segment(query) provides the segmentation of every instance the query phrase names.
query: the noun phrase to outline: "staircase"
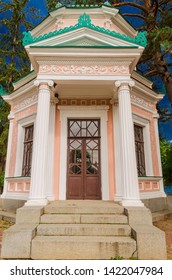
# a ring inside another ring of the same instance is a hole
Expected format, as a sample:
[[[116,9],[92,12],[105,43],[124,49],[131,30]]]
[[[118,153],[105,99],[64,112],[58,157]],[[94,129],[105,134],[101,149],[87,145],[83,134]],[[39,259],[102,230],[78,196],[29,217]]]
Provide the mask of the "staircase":
[[[92,259],[96,260],[105,259],[109,259],[112,257],[122,256],[126,259],[130,258],[136,250],[136,241],[131,236],[131,229],[128,223],[127,215],[125,217],[123,207],[113,202],[97,201],[55,201],[48,205],[44,209],[44,213],[41,217],[40,223],[37,228],[37,233],[32,241],[31,252],[31,259],[59,259],[63,260]]]

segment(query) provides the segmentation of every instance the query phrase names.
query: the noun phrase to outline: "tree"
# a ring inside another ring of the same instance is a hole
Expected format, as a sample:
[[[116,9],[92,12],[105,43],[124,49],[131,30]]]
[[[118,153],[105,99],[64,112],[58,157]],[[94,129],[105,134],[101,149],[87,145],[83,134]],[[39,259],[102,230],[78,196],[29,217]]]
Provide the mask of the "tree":
[[[161,157],[163,173],[164,181],[165,186],[172,185],[172,153],[172,143],[168,142],[164,139],[163,138],[160,142]]]
[[[137,29],[147,31],[148,45],[140,60],[136,69],[140,72],[146,77],[151,77],[152,79],[158,76],[161,78],[166,90],[170,102],[172,105],[172,74],[170,68],[172,65],[171,61],[172,49],[172,0],[150,0],[126,1],[116,0],[112,2],[113,6],[118,7],[118,8],[128,6],[133,7],[132,13],[123,13],[123,15],[129,19],[134,17],[137,21]]]
[[[0,83],[4,88],[7,92],[11,92],[13,88],[12,83],[17,79],[21,77],[30,71],[30,65],[28,57],[22,45],[22,31],[29,29],[33,27],[32,19],[36,16],[37,18],[37,9],[27,6],[29,0],[6,0],[0,2],[0,67]],[[0,176],[1,178],[4,171],[5,165],[6,150],[8,133],[8,123],[9,105],[4,102],[0,96]]]

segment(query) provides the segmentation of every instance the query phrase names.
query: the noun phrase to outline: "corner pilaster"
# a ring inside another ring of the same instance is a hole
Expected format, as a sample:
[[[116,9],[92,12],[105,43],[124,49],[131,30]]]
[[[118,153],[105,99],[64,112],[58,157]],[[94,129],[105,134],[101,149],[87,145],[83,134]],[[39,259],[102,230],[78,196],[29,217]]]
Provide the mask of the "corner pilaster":
[[[12,145],[12,138],[13,130],[14,116],[13,112],[10,112],[9,116],[8,114],[9,124],[9,132],[8,136],[7,153],[6,161],[5,172],[5,178],[9,177],[10,173],[9,175],[10,164],[10,160]],[[5,196],[7,192],[7,182],[8,181],[4,180],[4,184],[3,195],[2,193],[1,198],[5,198]]]

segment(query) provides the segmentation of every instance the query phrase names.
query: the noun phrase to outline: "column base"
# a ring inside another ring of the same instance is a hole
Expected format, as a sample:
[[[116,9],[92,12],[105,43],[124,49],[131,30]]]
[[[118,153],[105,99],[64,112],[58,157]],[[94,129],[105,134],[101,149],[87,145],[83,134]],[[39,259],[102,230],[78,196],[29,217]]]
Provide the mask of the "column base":
[[[120,196],[116,195],[114,197],[114,201],[117,202],[121,202],[122,200],[122,196],[118,195]]]
[[[140,199],[122,199],[121,204],[121,205],[125,207],[129,206],[134,207],[144,207],[144,205],[141,201]]]
[[[54,201],[55,199],[55,197],[53,196],[47,196],[47,200],[50,201]]]
[[[47,199],[31,199],[27,200],[27,202],[25,204],[25,206],[46,206],[48,203]]]

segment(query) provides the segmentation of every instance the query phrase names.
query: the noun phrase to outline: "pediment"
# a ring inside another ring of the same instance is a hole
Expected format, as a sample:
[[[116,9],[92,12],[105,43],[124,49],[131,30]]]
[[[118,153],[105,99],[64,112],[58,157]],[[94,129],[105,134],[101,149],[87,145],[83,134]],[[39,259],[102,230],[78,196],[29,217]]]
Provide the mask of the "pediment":
[[[36,40],[32,42],[29,46],[36,47],[125,47],[129,48],[138,47],[138,46],[139,45],[134,42],[129,42],[125,40],[125,38],[120,37],[122,36],[117,37],[102,33],[101,31],[92,30],[92,29],[85,27],[74,30],[72,30],[63,34],[58,34],[49,38],[42,39],[37,41]]]

